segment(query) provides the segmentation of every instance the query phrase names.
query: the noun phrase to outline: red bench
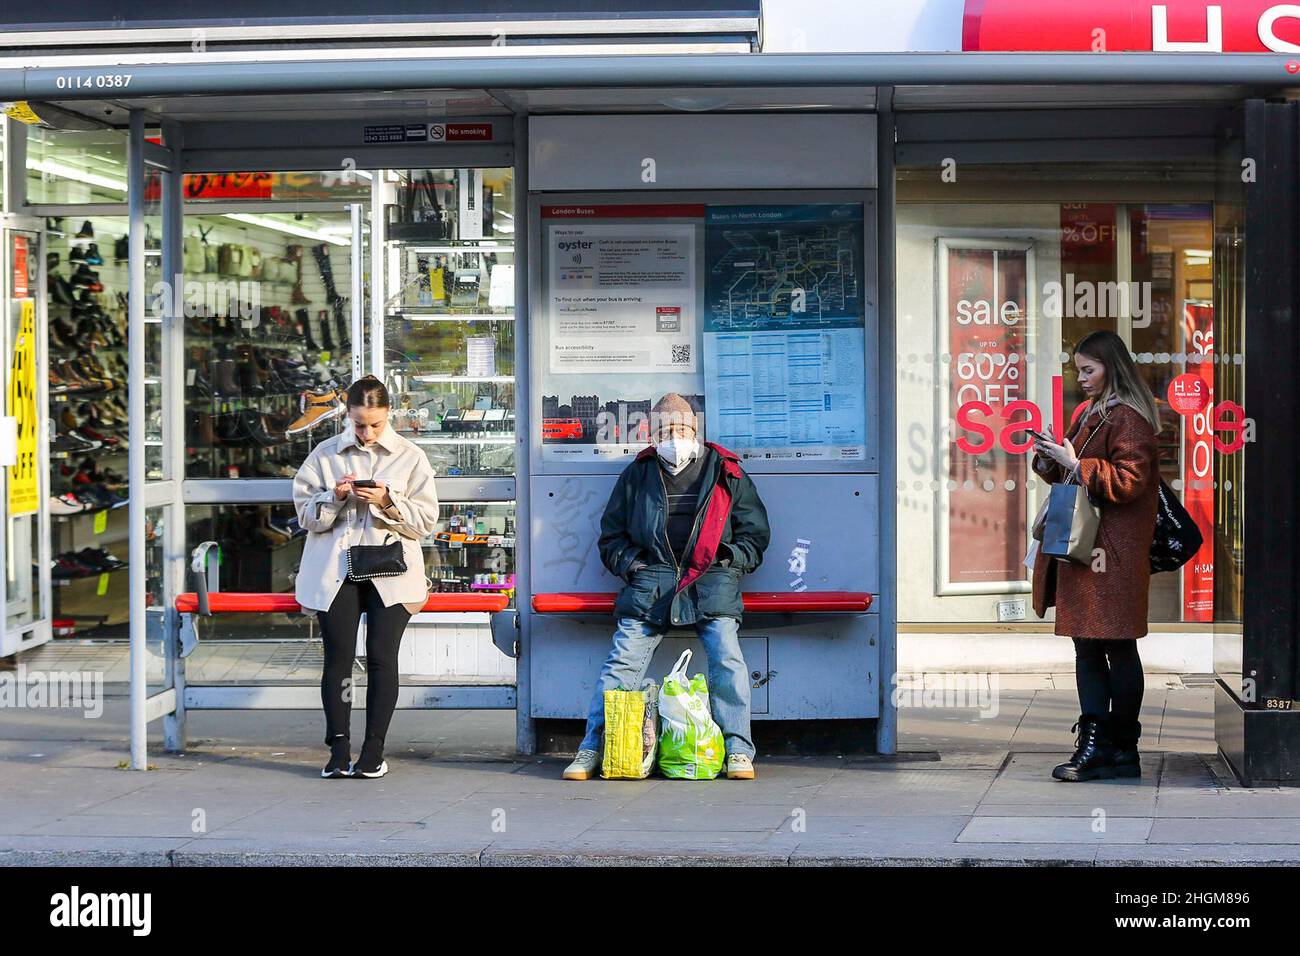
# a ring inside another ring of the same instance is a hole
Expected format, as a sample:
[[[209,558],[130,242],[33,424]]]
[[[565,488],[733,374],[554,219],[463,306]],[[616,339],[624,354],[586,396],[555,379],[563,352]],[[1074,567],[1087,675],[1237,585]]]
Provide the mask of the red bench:
[[[836,591],[818,592],[807,591],[803,592],[747,592],[742,595],[745,611],[757,613],[765,612],[816,613],[866,613],[872,605],[872,594],[865,592],[848,592]],[[532,599],[532,610],[541,613],[568,613],[580,612],[613,614],[616,593],[588,592],[560,593],[535,594]]]
[[[212,592],[207,595],[209,607],[212,613],[244,612],[249,613],[297,613],[302,608],[291,593]],[[461,593],[431,593],[422,609],[427,612],[497,612],[505,610],[509,602],[504,594],[465,592]],[[178,612],[198,614],[198,596],[193,591],[178,594],[174,605]]]

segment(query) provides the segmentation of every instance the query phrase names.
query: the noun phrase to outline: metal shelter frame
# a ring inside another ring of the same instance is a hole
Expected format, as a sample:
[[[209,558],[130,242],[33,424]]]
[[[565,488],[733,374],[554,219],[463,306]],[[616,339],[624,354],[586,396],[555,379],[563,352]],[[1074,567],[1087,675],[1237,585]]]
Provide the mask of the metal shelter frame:
[[[325,110],[336,93],[482,90],[616,89],[653,91],[670,88],[803,90],[852,87],[870,91],[878,120],[879,352],[881,369],[894,367],[894,146],[901,87],[983,87],[999,93],[1013,87],[1083,88],[1074,91],[1101,104],[1116,85],[1227,90],[1228,99],[1279,93],[1295,82],[1296,60],[1284,54],[737,54],[430,57],[426,59],[366,59],[363,51],[349,51],[339,58],[283,63],[212,62],[219,54],[189,62],[114,64],[112,56],[70,57],[67,65],[0,67],[0,99],[52,101],[74,111],[81,101],[109,101],[129,113],[128,159],[130,435],[143,436],[146,417],[143,387],[146,323],[144,181],[149,170],[162,174],[163,276],[181,272],[182,215],[181,178],[188,166],[187,126],[175,112],[202,113],[205,97],[316,96]],[[149,508],[171,508],[165,539],[168,589],[173,594],[184,590],[185,559],[184,506],[213,501],[211,483],[183,479],[183,421],[174,404],[183,360],[182,319],[169,311],[162,316],[165,426],[163,480],[145,481],[144,442],[132,440],[129,450],[130,510],[131,767],[146,767],[147,724],[162,716],[167,748],[182,746],[187,695],[176,610],[146,606],[145,525]],[[516,425],[516,477],[499,488],[513,494],[521,533],[516,554],[518,670],[515,692],[494,704],[517,707],[518,748],[527,754],[535,747],[529,712],[529,434]],[[516,423],[529,422],[528,113],[513,108],[511,162],[515,171]],[[880,508],[881,673],[895,671],[895,578],[896,518],[891,508]],[[145,663],[148,629],[163,627],[167,664],[163,691],[149,695]],[[881,443],[879,481],[886,490],[896,483],[896,451],[888,429]],[[245,482],[244,501],[284,501],[279,482]],[[894,708],[882,706],[877,745],[885,753],[897,746]],[[263,136],[254,116],[233,130],[225,156]],[[880,398],[881,422],[895,422],[894,382],[882,375]],[[459,154],[449,165],[491,165],[494,146]],[[281,159],[297,168],[310,156],[343,152],[284,148]],[[163,145],[145,140],[146,121],[152,115],[163,124]],[[458,500],[452,484],[469,494],[479,479],[449,479],[447,500]],[[436,706],[484,706],[459,702],[453,694]],[[257,152],[259,169],[275,151]],[[798,109],[821,109],[814,101]]]

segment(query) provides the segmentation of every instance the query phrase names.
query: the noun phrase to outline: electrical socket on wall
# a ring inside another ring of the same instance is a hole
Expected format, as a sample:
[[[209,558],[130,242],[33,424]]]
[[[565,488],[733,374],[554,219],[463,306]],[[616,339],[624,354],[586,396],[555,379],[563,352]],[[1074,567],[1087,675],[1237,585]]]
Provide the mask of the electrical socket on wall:
[[[1025,598],[997,601],[997,619],[999,623],[1022,621],[1026,619],[1026,602]]]

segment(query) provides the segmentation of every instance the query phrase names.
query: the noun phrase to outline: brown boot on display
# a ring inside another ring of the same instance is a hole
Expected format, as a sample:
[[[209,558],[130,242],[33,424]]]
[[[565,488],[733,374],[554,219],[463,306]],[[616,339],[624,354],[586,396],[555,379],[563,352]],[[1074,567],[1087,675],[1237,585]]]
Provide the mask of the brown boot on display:
[[[338,417],[343,413],[346,394],[341,390],[331,390],[322,394],[304,390],[301,396],[301,406],[302,414],[286,428],[286,435],[293,435],[308,431],[325,421]]]

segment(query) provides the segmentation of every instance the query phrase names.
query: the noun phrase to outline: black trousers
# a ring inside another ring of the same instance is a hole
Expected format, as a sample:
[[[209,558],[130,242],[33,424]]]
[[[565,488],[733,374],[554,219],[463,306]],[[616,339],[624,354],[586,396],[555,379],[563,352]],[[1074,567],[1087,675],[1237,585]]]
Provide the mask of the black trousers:
[[[1082,713],[1104,718],[1109,717],[1120,724],[1138,720],[1144,689],[1144,678],[1136,639],[1089,639],[1073,638],[1076,654],[1076,682]]]
[[[322,702],[326,721],[326,745],[336,736],[349,737],[353,682],[351,677],[360,618],[363,612],[367,618],[366,641],[367,675],[366,737],[384,741],[398,696],[398,650],[411,615],[401,603],[386,607],[373,582],[343,582],[329,609],[318,616],[322,631],[324,659],[321,687]]]

